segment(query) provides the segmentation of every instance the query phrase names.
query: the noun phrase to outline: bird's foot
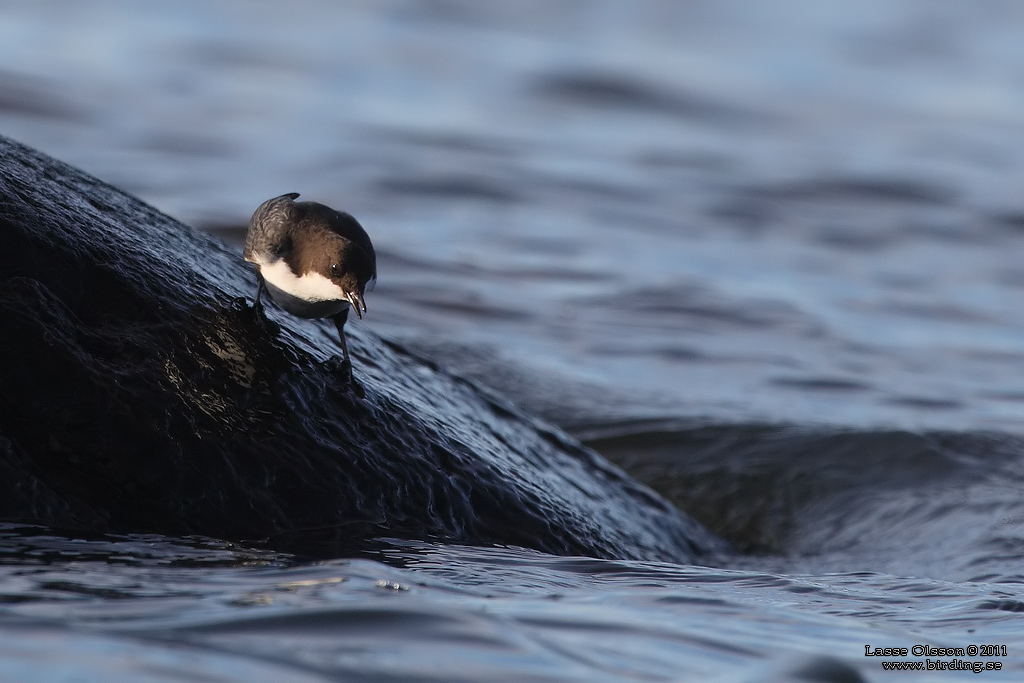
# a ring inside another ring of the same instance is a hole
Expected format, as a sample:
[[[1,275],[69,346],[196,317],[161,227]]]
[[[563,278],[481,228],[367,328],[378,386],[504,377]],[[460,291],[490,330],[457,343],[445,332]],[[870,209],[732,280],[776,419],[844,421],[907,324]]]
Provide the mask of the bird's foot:
[[[349,381],[349,385],[353,392],[361,399],[365,399],[365,391],[360,383],[350,374]]]
[[[280,326],[267,317],[264,306],[259,302],[255,302],[249,310],[250,310],[256,324],[271,336],[277,336],[280,332]]]
[[[360,398],[365,398],[365,391],[360,383],[354,378],[351,361],[347,359],[339,361],[335,358],[330,359],[325,365],[344,382],[346,386],[350,389]]]

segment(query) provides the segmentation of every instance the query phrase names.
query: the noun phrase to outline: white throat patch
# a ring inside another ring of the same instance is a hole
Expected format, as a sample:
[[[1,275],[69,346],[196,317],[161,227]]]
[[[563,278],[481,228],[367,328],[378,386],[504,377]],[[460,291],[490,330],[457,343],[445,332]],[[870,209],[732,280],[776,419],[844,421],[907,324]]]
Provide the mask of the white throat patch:
[[[295,275],[284,259],[279,259],[271,263],[260,263],[260,271],[266,281],[277,289],[289,295],[308,302],[335,301],[341,300],[344,296],[343,289],[328,278],[316,272],[309,272],[299,277]]]

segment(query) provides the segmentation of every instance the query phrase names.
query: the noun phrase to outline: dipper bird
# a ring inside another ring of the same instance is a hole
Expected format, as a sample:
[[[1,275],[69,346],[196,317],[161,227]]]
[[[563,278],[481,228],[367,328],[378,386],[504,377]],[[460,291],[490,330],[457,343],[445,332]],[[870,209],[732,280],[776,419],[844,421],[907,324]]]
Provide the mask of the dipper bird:
[[[279,306],[293,315],[305,318],[332,318],[337,328],[343,353],[343,368],[353,386],[359,389],[353,378],[344,330],[350,305],[360,318],[367,309],[363,298],[367,284],[376,279],[376,261],[374,248],[365,230],[351,215],[312,201],[294,202],[300,193],[290,193],[266,201],[257,208],[250,220],[243,253],[244,259],[256,265],[258,288],[254,307],[260,315],[263,311],[261,296],[265,288]]]

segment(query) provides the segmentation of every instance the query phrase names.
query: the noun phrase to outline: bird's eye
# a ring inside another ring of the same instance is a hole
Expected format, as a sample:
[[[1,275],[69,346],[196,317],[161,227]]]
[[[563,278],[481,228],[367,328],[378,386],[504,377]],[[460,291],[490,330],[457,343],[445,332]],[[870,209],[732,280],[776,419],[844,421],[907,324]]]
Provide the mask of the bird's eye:
[[[332,264],[331,265],[331,271],[332,275],[336,276],[340,275],[340,269],[339,265],[340,264],[334,263]]]

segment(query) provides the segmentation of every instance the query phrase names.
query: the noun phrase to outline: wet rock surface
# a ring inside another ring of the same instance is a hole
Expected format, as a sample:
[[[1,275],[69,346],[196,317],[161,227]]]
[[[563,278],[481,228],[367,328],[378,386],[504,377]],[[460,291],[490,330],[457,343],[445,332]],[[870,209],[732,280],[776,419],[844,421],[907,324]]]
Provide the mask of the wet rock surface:
[[[515,544],[552,553],[682,561],[722,547],[704,528],[573,440],[471,382],[449,374],[353,324],[350,331],[356,376],[367,392],[361,400],[341,381],[337,344],[327,324],[293,319],[270,308],[270,322],[258,320],[246,301],[255,290],[253,275],[241,258],[217,242],[108,185],[22,145],[0,137],[0,518],[99,532],[148,532],[265,541],[270,547],[327,555],[377,536],[438,539],[474,544]]]

